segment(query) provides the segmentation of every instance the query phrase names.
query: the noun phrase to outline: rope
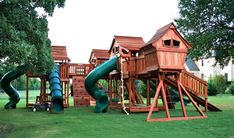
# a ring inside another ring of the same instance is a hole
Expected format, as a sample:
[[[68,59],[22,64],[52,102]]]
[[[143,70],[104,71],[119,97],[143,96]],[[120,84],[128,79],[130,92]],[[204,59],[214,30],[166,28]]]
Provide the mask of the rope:
[[[124,103],[124,79],[123,75],[124,77],[123,70],[123,62],[126,61],[122,58],[120,59],[121,67],[121,72],[120,70],[121,74],[121,93],[122,103],[123,111],[128,115],[130,114],[126,111],[126,107]]]

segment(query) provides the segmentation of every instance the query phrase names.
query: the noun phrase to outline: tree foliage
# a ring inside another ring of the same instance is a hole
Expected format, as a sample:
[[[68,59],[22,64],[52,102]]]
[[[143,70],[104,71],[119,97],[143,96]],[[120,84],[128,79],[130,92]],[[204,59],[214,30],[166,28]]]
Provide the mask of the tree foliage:
[[[210,77],[208,81],[208,95],[213,96],[211,95],[224,94],[227,88],[227,82],[226,78],[222,75],[215,75],[211,77]]]
[[[48,38],[48,22],[46,18],[49,14],[51,17],[56,6],[60,7],[64,7],[65,0],[1,0],[0,3],[0,67],[1,75],[8,70],[13,67],[24,64],[28,64],[30,68],[34,71],[42,73],[46,73],[47,71],[51,70],[53,65],[53,61],[51,55],[51,50],[50,41]],[[37,9],[39,8],[44,9],[45,13],[41,15],[38,14]]]
[[[180,17],[175,20],[177,24],[179,29],[188,41],[192,44],[192,48],[189,52],[190,56],[197,59],[202,58],[208,58],[214,56],[217,62],[222,66],[226,65],[229,61],[234,55],[234,1],[232,0],[179,0],[179,6],[180,12],[179,10]]]

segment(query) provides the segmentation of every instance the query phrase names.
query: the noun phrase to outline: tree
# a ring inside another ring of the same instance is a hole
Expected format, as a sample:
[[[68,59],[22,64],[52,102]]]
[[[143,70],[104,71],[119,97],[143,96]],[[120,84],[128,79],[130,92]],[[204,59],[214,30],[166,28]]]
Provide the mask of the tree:
[[[53,65],[53,61],[51,55],[51,50],[50,41],[48,38],[48,22],[46,18],[49,14],[51,17],[56,6],[60,7],[64,7],[65,0],[12,0],[1,0],[0,3],[0,65],[1,75],[8,70],[20,65],[27,64],[30,69],[36,72],[45,73],[51,70]],[[37,9],[39,8],[44,9],[45,13],[41,15],[38,14]]]
[[[175,19],[179,30],[192,45],[192,49],[188,52],[190,56],[197,59],[214,57],[216,60],[215,64],[219,63],[222,66],[227,65],[230,59],[234,57],[234,2],[233,0],[179,0],[179,6],[180,12],[179,10],[180,17],[177,19]]]

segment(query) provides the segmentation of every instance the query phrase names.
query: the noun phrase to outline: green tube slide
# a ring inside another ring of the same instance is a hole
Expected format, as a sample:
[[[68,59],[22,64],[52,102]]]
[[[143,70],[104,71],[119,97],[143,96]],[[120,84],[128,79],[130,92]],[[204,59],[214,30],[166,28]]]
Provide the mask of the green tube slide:
[[[16,104],[20,101],[20,96],[18,91],[11,85],[11,81],[15,80],[16,79],[25,73],[27,69],[27,66],[26,65],[22,65],[22,66],[17,67],[15,70],[7,72],[2,78],[1,81],[1,86],[2,88],[10,98],[9,97],[9,101],[4,107],[5,109],[9,109],[16,108]]]
[[[96,82],[102,77],[107,75],[112,71],[116,69],[117,69],[118,56],[116,55],[107,61],[97,67],[89,73],[85,80],[85,87],[88,92],[96,101],[96,105],[94,111],[96,113],[106,112],[108,108],[109,97],[108,96],[105,92],[96,86]]]
[[[59,112],[63,111],[63,99],[62,90],[59,74],[59,66],[57,65],[55,65],[52,71],[49,75],[49,79],[51,94],[51,100],[52,104],[51,111],[55,113],[59,113]]]

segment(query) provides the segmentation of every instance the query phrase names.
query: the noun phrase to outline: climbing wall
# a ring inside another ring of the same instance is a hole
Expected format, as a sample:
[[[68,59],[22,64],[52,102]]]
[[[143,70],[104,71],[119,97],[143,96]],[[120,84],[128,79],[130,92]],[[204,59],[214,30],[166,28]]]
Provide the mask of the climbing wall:
[[[90,106],[90,96],[86,90],[84,84],[84,77],[82,76],[73,76],[73,93],[74,103],[74,107],[77,108],[83,106]]]

